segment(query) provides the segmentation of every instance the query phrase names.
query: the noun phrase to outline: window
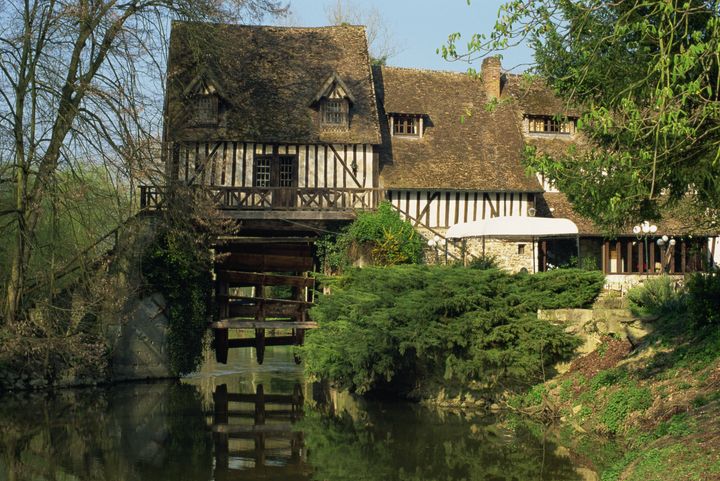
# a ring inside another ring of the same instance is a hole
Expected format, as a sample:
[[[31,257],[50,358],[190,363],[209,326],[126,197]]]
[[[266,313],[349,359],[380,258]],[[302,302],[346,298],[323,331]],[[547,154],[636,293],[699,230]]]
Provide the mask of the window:
[[[393,134],[398,135],[411,135],[413,136],[418,135],[418,121],[417,117],[411,116],[397,116],[394,120]]]
[[[218,119],[218,97],[215,95],[203,95],[195,97],[194,96],[192,117],[195,124],[205,125],[210,124],[216,124]]]
[[[254,172],[254,183],[255,187],[269,187],[271,182],[271,164],[272,156],[256,156],[254,160],[255,161]]]
[[[525,249],[526,245],[524,244],[518,244],[517,247],[517,252],[520,256],[521,255],[525,254]]]
[[[338,128],[347,128],[348,122],[347,120],[348,116],[348,103],[346,99],[326,99],[321,106],[321,114],[322,124],[328,126]]]
[[[575,132],[575,119],[570,119],[562,120],[556,117],[550,116],[528,116],[528,129],[529,133],[548,133],[569,135]]]
[[[294,156],[280,156],[279,161],[279,187],[293,187],[293,179],[294,177],[293,172]]]

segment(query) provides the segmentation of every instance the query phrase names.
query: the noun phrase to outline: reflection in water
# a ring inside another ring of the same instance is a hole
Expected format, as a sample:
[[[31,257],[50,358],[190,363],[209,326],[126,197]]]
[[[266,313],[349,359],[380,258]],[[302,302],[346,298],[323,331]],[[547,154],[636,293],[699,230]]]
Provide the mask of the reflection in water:
[[[521,424],[509,428],[485,417],[470,418],[403,403],[366,402],[306,384],[288,348],[268,349],[266,364],[256,366],[251,350],[232,350],[228,365],[216,366],[210,360],[201,372],[178,383],[127,384],[110,388],[66,390],[43,396],[7,397],[0,400],[0,481],[31,480],[185,480],[192,481],[227,480],[305,480],[328,481],[379,480],[426,481],[440,480],[531,481],[596,481],[596,474],[573,464],[568,450],[543,439],[543,434]]]
[[[258,385],[254,394],[228,393],[226,384],[224,384],[217,387],[214,396],[213,436],[215,451],[215,479],[219,480],[263,478],[283,480],[306,479],[310,471],[303,447],[303,433],[295,428],[294,424],[302,417],[304,399],[300,384],[296,384],[291,395],[265,394],[263,384]]]

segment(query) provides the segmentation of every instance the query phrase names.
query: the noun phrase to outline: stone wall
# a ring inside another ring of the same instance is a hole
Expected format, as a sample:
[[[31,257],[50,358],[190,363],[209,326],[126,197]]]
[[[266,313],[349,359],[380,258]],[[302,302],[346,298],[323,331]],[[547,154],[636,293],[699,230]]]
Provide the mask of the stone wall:
[[[110,376],[112,381],[168,378],[173,376],[169,363],[167,338],[168,334],[168,320],[165,314],[166,302],[161,294],[156,293],[147,297],[136,299],[132,310],[124,321],[108,328],[108,342],[112,346],[110,362]]]
[[[468,263],[473,258],[482,257],[483,251],[487,257],[494,257],[501,268],[513,272],[518,272],[524,269],[532,273],[537,267],[533,262],[533,252],[537,253],[537,243],[534,247],[531,239],[523,239],[470,238],[463,240],[452,240],[447,243],[447,262],[462,261],[463,257],[463,242],[465,253],[465,259]],[[436,249],[431,247],[426,247],[426,261],[430,264],[445,263],[445,245]],[[418,232],[425,238],[425,243],[436,234],[426,229],[418,228]],[[441,235],[445,235],[447,229],[435,229]]]
[[[637,274],[607,274],[604,289],[608,291],[613,291],[620,292],[623,296],[632,288],[641,284],[646,280],[658,277],[657,275]],[[684,275],[669,275],[677,284],[681,284],[684,279]]]

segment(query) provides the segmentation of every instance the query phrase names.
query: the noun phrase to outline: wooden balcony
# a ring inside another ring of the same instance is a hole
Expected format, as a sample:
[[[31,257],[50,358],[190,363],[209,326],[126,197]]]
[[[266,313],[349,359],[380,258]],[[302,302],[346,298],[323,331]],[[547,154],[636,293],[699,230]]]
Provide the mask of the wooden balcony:
[[[384,197],[384,191],[380,189],[362,188],[321,188],[247,187],[198,187],[198,191],[214,202],[223,217],[246,219],[352,219],[357,211],[374,210]],[[163,208],[166,198],[166,188],[153,186],[140,186],[140,207],[147,210],[155,210]]]

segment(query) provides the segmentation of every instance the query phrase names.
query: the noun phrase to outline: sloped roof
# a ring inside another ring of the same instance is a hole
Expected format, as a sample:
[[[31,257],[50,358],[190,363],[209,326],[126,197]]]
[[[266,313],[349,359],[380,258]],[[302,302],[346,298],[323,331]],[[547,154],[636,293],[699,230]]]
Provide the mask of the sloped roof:
[[[662,212],[663,218],[657,222],[653,222],[658,228],[656,235],[680,236],[690,234],[714,236],[720,234],[720,226],[716,220],[715,227],[694,207],[690,199],[684,199],[672,208],[667,208]],[[573,210],[570,202],[563,193],[551,193],[547,192],[536,198],[537,217],[564,218],[570,219],[576,224],[581,235],[603,235],[602,229],[589,219],[580,215]],[[632,224],[623,228],[619,235],[632,235]]]
[[[471,77],[463,73],[434,71],[389,67],[374,67],[374,75],[383,140],[381,151],[381,178],[384,188],[459,189],[491,191],[541,192],[542,188],[534,176],[528,176],[520,162],[524,147],[522,129],[522,113],[516,102],[501,102],[493,109],[485,109],[488,102],[481,79]],[[390,137],[387,113],[412,113],[425,115],[425,131],[422,138]]]
[[[298,28],[179,22],[173,22],[168,63],[168,132],[173,140],[198,140],[231,139],[272,142],[337,142],[378,144],[380,140],[378,117],[364,26],[344,26],[309,28]],[[198,75],[210,74],[226,96],[220,104],[220,125],[206,128],[194,127],[188,122],[185,89]],[[352,101],[350,129],[346,131],[326,131],[320,128],[317,104],[312,106],[315,95],[333,74],[338,77],[351,94]]]
[[[579,110],[555,94],[552,89],[541,77],[526,75],[507,74],[504,78],[503,91],[503,97],[511,97],[523,113],[530,115],[539,115],[546,116],[565,115],[571,117],[577,117],[581,114]]]

